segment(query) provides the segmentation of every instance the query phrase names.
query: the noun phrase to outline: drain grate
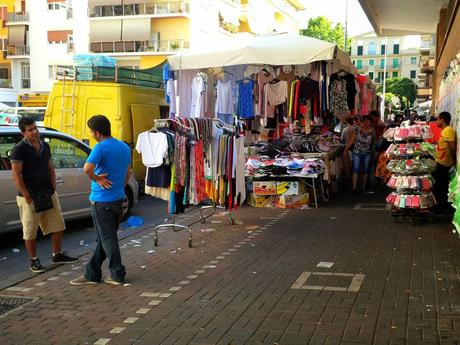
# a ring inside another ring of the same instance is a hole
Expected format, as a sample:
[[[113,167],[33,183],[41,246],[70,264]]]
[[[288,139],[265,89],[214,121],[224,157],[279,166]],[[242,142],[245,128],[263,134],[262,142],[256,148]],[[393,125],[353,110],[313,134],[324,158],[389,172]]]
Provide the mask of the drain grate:
[[[391,209],[390,205],[386,204],[378,203],[359,203],[355,205],[353,209],[355,210],[372,211],[386,211]]]
[[[5,314],[21,306],[31,302],[35,300],[32,298],[19,297],[9,296],[4,296],[0,295],[0,316]]]

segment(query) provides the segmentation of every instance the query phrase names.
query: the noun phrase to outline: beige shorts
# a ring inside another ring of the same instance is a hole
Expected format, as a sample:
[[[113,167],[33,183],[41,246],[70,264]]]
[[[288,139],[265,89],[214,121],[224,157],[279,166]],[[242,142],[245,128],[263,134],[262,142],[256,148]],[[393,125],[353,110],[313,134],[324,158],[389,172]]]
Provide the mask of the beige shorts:
[[[52,209],[37,213],[35,211],[33,201],[31,204],[27,204],[25,198],[21,196],[17,196],[17,204],[19,208],[20,218],[23,228],[23,240],[35,240],[38,228],[39,225],[44,235],[45,235],[61,231],[65,229],[65,223],[62,214],[58,196],[56,192],[52,195],[53,207]]]

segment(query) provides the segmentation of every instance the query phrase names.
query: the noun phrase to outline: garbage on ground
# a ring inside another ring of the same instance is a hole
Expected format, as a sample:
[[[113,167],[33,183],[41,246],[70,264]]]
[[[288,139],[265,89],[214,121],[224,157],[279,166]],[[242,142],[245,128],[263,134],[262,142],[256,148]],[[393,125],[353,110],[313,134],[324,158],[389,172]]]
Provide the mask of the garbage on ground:
[[[142,217],[136,216],[130,216],[126,221],[124,225],[124,228],[135,228],[144,225],[144,220]]]
[[[137,240],[131,239],[133,240],[129,240],[132,242],[136,244],[140,244],[141,242]]]
[[[146,252],[149,254],[153,253],[156,251],[154,250],[150,250]]]
[[[12,251],[12,252],[17,254],[18,253],[21,251],[17,248],[13,248]]]
[[[205,229],[201,229],[201,232],[213,232],[216,230],[213,228],[209,228]]]
[[[321,268],[330,268],[335,264],[332,262],[319,262],[316,267]]]
[[[211,223],[214,224],[219,224],[223,222],[219,220],[218,220],[212,220]]]
[[[2,257],[1,259],[0,257],[0,261],[6,260],[8,258],[6,257]]]
[[[171,253],[169,254],[173,254],[177,252],[174,250],[169,252]]]
[[[85,245],[85,241],[83,240],[81,240],[79,244],[80,246],[84,246]]]
[[[146,267],[147,266],[144,265],[140,266],[140,268],[145,269]]]

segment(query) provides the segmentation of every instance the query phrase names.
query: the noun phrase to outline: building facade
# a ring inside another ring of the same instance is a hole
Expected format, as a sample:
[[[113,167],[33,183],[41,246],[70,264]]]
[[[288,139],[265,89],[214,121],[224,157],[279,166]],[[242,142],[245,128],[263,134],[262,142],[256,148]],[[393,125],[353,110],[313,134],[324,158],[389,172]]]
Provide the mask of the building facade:
[[[8,21],[14,19],[11,14],[17,12],[20,14],[24,11],[22,2],[14,0],[0,1],[0,18],[1,22],[0,31],[0,109],[10,106],[15,106],[17,99],[17,90],[14,89],[12,83],[12,70],[11,61],[7,58],[8,52],[8,34],[9,30]]]
[[[144,69],[158,65],[169,56],[188,49],[208,49],[227,45],[237,41],[241,36],[280,31],[297,32],[307,22],[301,12],[305,9],[300,0],[191,0],[185,1],[141,0],[0,0],[1,16],[7,17],[5,29],[0,29],[0,45],[4,44],[4,60],[0,59],[0,82],[4,79],[16,93],[29,95],[49,92],[55,79],[57,65],[72,65],[74,54],[104,54],[116,58],[119,66]]]
[[[436,46],[436,39],[435,35],[421,35],[421,39],[420,54],[418,82],[417,94],[417,98],[419,102],[425,102],[432,99],[433,77],[435,68]]]
[[[420,36],[402,36],[378,37],[372,32],[352,37],[351,54],[351,58],[353,63],[360,73],[368,75],[377,84],[381,84],[384,78],[400,77],[411,78],[417,85],[418,81],[420,54],[420,44],[421,46]]]

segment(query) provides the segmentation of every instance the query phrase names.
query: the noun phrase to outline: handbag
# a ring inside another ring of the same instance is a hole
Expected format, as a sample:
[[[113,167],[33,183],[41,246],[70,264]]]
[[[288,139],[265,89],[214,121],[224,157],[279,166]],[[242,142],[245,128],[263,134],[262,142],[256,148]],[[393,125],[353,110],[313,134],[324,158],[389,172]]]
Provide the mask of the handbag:
[[[32,194],[33,203],[34,203],[35,212],[37,213],[45,211],[53,208],[54,206],[53,205],[52,196],[55,192],[47,191],[42,191],[40,192],[36,192]]]

